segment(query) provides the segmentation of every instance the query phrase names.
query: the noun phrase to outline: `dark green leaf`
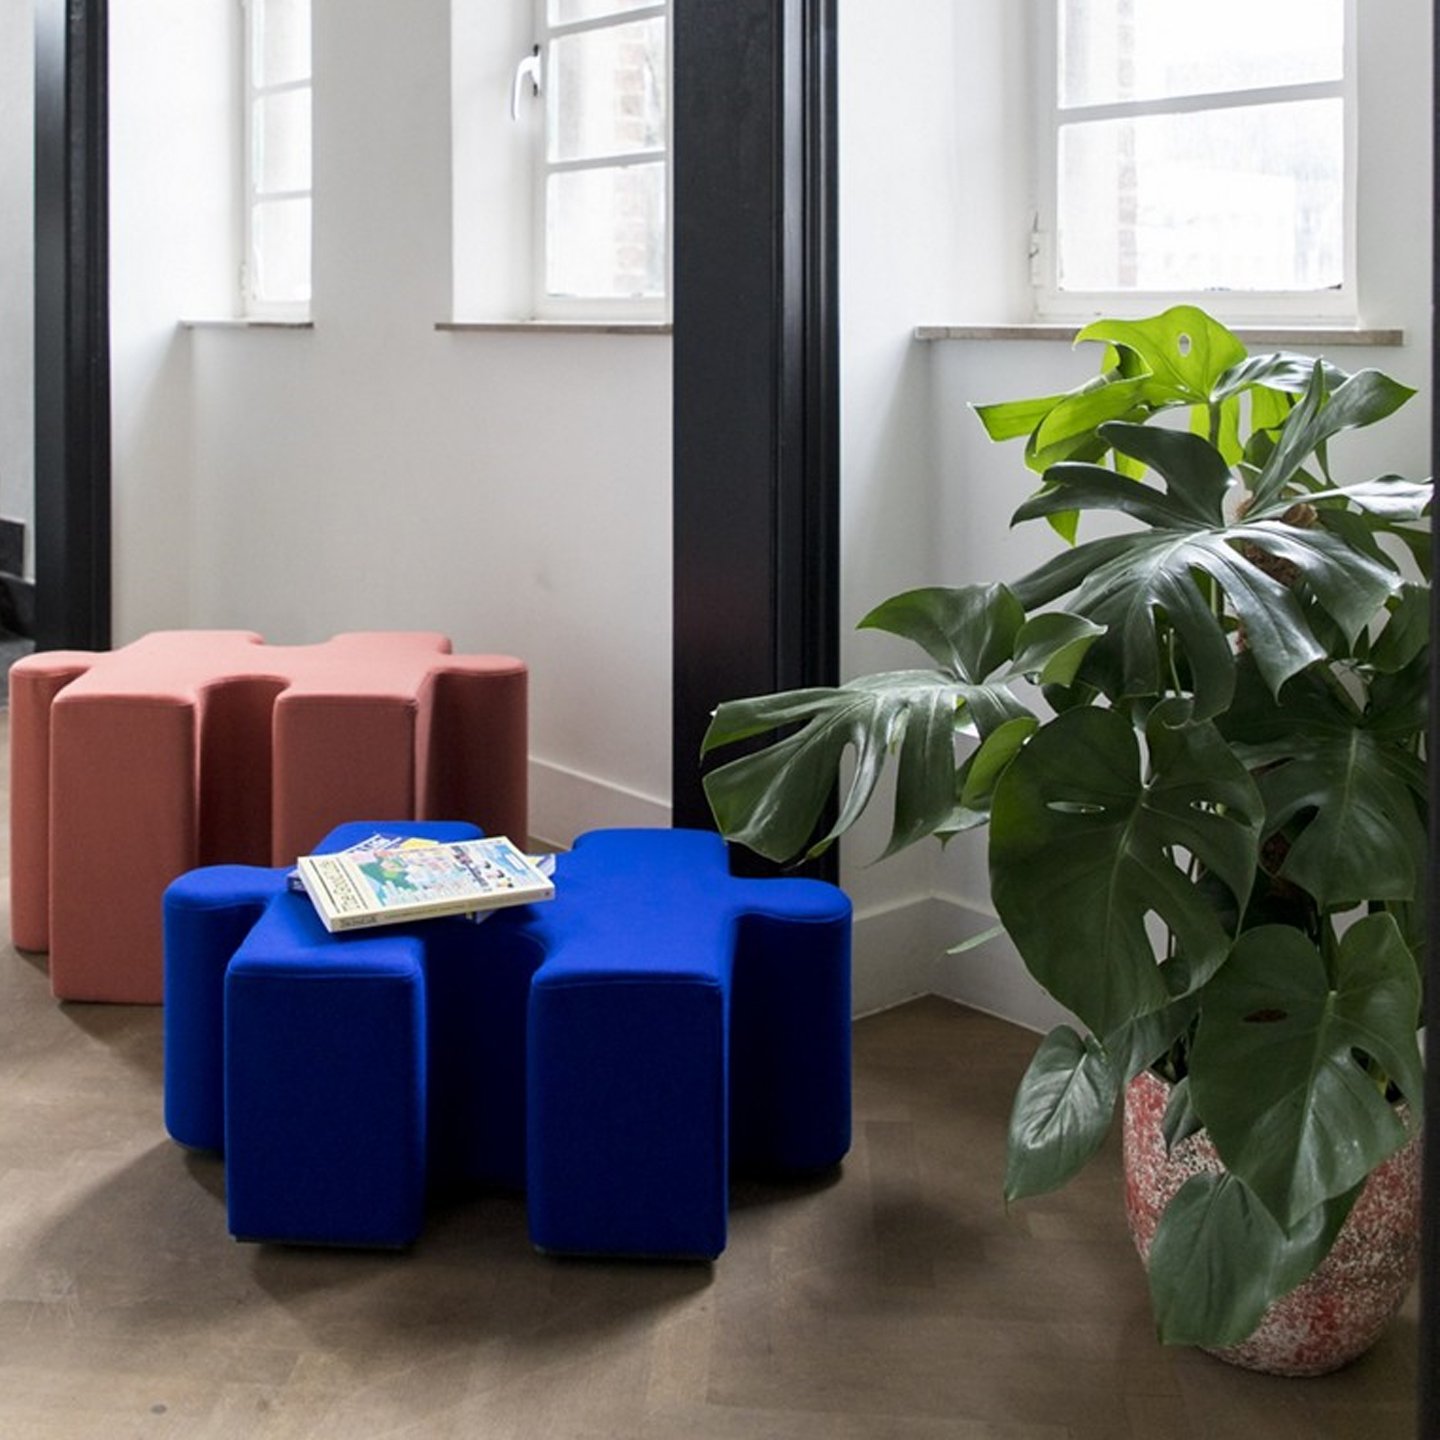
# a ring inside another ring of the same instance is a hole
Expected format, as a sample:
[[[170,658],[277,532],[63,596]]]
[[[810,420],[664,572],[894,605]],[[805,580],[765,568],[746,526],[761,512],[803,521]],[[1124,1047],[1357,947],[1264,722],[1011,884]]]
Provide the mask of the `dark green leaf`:
[[[1119,452],[1133,457],[1154,470],[1165,480],[1168,497],[1179,513],[1181,526],[1205,527],[1224,526],[1224,501],[1234,479],[1221,453],[1207,441],[1195,435],[1169,430],[1164,427],[1114,423],[1103,427],[1101,434]]]
[[[1426,587],[1407,583],[1390,605],[1390,617],[1370,653],[1370,664],[1378,671],[1391,674],[1401,671],[1425,650],[1429,640],[1430,594]]]
[[[1080,665],[1092,645],[1103,633],[1103,628],[1081,617],[1061,612],[1047,612],[1028,619],[1015,637],[1012,673],[1024,676],[1042,685],[1068,685],[1072,683]]]
[[[1241,664],[1236,699],[1221,727],[1239,755],[1260,771],[1258,783],[1266,809],[1266,834],[1284,831],[1291,837],[1279,876],[1312,895],[1322,909],[1344,908],[1359,901],[1416,898],[1425,861],[1427,836],[1413,791],[1416,761],[1409,747],[1423,724],[1423,708],[1404,712],[1409,723],[1394,738],[1384,731],[1399,707],[1398,694],[1379,713],[1362,715],[1343,689],[1325,682],[1324,672],[1298,677],[1275,700],[1255,678],[1252,666]],[[1423,684],[1413,698],[1423,702]]]
[[[1149,1257],[1149,1283],[1160,1336],[1164,1343],[1215,1347],[1239,1344],[1252,1334],[1270,1303],[1289,1292],[1311,1274],[1331,1248],[1355,1197],[1351,1194],[1317,1208],[1286,1233],[1239,1180],[1228,1174],[1199,1174],[1188,1180],[1167,1208],[1156,1231]]]
[[[1016,634],[1025,618],[1022,606],[1002,583],[951,588],[930,587],[913,590],[888,599],[864,617],[857,628],[879,629],[910,640],[921,646],[941,668],[971,684],[982,682],[1011,657]]]
[[[1045,1037],[1020,1084],[1010,1118],[1005,1196],[1008,1201],[1054,1190],[1073,1177],[1098,1150],[1109,1130],[1119,1092],[1119,1076],[1102,1048],[1092,1036],[1082,1039],[1071,1027],[1062,1025]]]
[[[1264,508],[1278,499],[1296,471],[1332,437],[1348,429],[1366,426],[1391,414],[1413,395],[1414,391],[1378,371],[1366,370],[1353,374],[1331,392],[1323,366],[1317,361],[1304,396],[1287,419],[1277,444],[1253,486],[1256,506]]]
[[[1187,1074],[1173,1085],[1162,1123],[1162,1131],[1168,1153],[1185,1140],[1203,1128],[1203,1121],[1194,1107]]]
[[[1322,955],[1301,932],[1288,926],[1265,926],[1241,935],[1228,962],[1206,989],[1190,1068],[1191,1092],[1224,1163],[1247,1184],[1282,1227],[1291,1226],[1319,1205],[1350,1190],[1406,1140],[1406,1132],[1375,1078],[1356,1060],[1356,1050],[1373,1058],[1416,1106],[1423,1091],[1423,1075],[1416,1037],[1420,1000],[1414,963],[1393,918],[1382,913],[1365,917],[1347,931],[1333,960],[1333,983]]]
[[[1187,996],[1161,1009],[1137,1018],[1104,1039],[1104,1048],[1119,1070],[1125,1084],[1166,1054],[1188,1028],[1198,1009],[1198,1001]]]
[[[988,812],[994,789],[1000,777],[1022,747],[1039,726],[1039,721],[1033,716],[1026,716],[1009,721],[996,729],[980,744],[966,768],[960,791],[960,805],[968,811]]]
[[[1004,772],[993,799],[990,857],[993,902],[1033,976],[1095,1032],[1104,1036],[1173,1000],[1146,930],[1146,916],[1156,912],[1175,934],[1181,951],[1202,972],[1222,960],[1230,942],[1212,907],[1175,859],[1177,849],[1192,854],[1244,899],[1253,876],[1261,810],[1253,782],[1210,725],[1169,726],[1160,711],[1149,722],[1151,773],[1142,778],[1140,748],[1130,724],[1115,711],[1085,707],[1066,712],[1037,731]]]
[[[954,717],[967,688],[933,670],[878,674],[832,690],[812,690],[726,703],[719,707],[703,743],[705,752],[804,718],[803,728],[762,750],[726,764],[704,776],[705,791],[721,833],[769,858],[784,862],[803,852],[815,831],[847,750],[855,751],[855,770],[834,828],[814,848],[822,848],[852,824],[870,801],[892,745],[897,748],[900,777],[892,845],[903,837],[934,833],[951,815],[955,799]],[[1012,699],[1017,714],[1027,713]]]

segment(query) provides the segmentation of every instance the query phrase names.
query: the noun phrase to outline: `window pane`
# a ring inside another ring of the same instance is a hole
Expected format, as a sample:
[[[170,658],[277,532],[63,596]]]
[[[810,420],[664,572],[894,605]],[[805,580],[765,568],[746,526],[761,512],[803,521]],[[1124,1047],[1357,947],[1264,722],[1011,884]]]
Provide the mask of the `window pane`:
[[[598,18],[631,10],[653,4],[656,0],[549,0],[549,24],[558,26]]]
[[[666,64],[665,20],[656,18],[563,37],[551,44],[546,76],[549,156],[552,161],[593,158],[663,149],[665,140]]]
[[[646,164],[559,173],[549,176],[547,201],[546,290],[552,296],[595,298],[662,298],[665,284],[665,251],[666,167],[662,164]]]
[[[308,190],[311,184],[311,91],[307,88],[257,97],[254,108],[254,172],[257,189],[266,193],[288,190]]]
[[[270,303],[302,303],[310,300],[311,280],[311,201],[307,198],[257,203],[252,212],[254,264],[256,268],[253,283],[256,299]]]
[[[311,72],[311,43],[310,0],[252,0],[257,6],[255,30],[256,41],[253,62],[253,83],[262,86],[270,86],[307,78]]]
[[[1059,133],[1059,264],[1061,288],[1072,290],[1315,290],[1341,285],[1344,267],[1342,102],[1336,99],[1062,126]]]
[[[1062,105],[1080,105],[1340,79],[1343,65],[1344,0],[1208,0],[1202,5],[1177,4],[1174,0],[1056,0],[1060,7],[1060,96]]]

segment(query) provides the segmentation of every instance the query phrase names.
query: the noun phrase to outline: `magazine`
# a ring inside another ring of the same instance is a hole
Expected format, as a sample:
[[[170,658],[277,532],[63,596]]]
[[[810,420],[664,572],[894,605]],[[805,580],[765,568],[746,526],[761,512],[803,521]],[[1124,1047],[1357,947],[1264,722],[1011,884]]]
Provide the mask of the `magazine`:
[[[553,898],[554,882],[504,836],[458,842],[402,843],[389,847],[353,847],[346,852],[301,856],[296,864],[304,888],[326,928],[332,932],[453,915],[462,915]]]
[[[414,848],[432,845],[440,842],[418,837],[409,837],[375,832],[364,839],[336,853],[354,855],[395,848]],[[297,866],[287,874],[287,887],[293,891],[304,892],[305,888]]]

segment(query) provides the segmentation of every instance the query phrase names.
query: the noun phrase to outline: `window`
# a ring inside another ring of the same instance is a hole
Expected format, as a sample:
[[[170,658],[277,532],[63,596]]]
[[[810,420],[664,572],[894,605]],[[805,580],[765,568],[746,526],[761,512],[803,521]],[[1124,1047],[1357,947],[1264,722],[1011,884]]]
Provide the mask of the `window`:
[[[670,4],[664,0],[451,0],[452,322],[482,324],[538,321],[663,322],[668,319],[670,280]]]
[[[1191,296],[1226,314],[1353,314],[1352,0],[1211,0],[1204,6],[1179,6],[1171,0],[1053,0],[1054,23],[1047,62],[1044,182],[1032,251],[1042,313],[1075,314],[1114,304],[1117,294],[1144,298]]]
[[[538,258],[537,312],[543,314],[585,306],[620,306],[635,314],[662,310],[667,289],[668,137],[668,46],[666,5],[624,0],[542,0],[541,26],[545,103],[544,150],[538,169],[542,253]]]
[[[311,292],[311,0],[243,0],[245,22],[244,131],[244,257],[241,288],[245,315],[277,318],[307,314]]]

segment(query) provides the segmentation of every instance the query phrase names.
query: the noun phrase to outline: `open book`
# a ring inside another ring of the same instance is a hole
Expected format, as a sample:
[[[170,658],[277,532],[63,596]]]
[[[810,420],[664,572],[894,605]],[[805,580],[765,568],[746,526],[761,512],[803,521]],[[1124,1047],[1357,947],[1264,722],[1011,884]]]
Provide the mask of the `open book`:
[[[554,882],[506,837],[489,837],[461,842],[401,842],[389,847],[357,847],[346,852],[301,856],[296,864],[300,880],[327,929],[331,932],[481,911],[553,898]]]

